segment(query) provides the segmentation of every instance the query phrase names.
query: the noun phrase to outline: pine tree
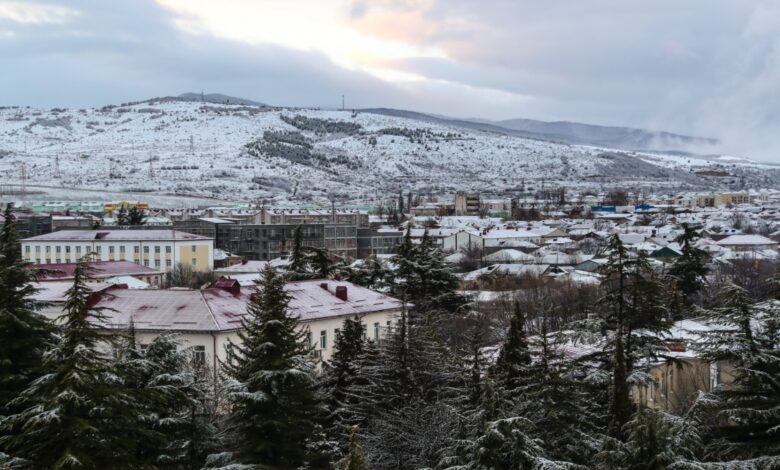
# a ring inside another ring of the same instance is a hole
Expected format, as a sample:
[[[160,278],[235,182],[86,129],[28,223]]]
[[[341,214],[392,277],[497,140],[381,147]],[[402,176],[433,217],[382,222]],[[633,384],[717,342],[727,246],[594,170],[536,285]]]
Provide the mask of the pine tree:
[[[721,419],[713,431],[714,437],[711,454],[717,457],[731,459],[749,459],[774,455],[776,464],[780,466],[780,440],[777,433],[780,428],[780,322],[777,311],[772,307],[757,308],[746,289],[727,282],[720,290],[721,307],[707,312],[706,318],[716,327],[710,332],[705,333],[701,350],[705,359],[732,367],[731,374],[734,382],[721,385],[714,391],[715,409]]]
[[[32,297],[36,290],[32,283],[35,273],[23,258],[12,205],[8,204],[5,209],[3,225],[0,231],[0,419],[21,410],[10,403],[41,374],[43,354],[54,344],[53,325],[37,312],[38,308]],[[0,453],[4,448],[3,441],[20,430],[8,429],[0,432]]]
[[[308,260],[303,246],[302,235],[302,228],[299,224],[294,230],[293,239],[293,243],[289,258],[289,263],[288,270],[296,277],[304,275],[308,273]]]
[[[139,407],[132,393],[128,391],[114,369],[114,361],[100,349],[116,340],[112,336],[100,332],[94,327],[106,321],[100,310],[90,303],[91,290],[87,284],[89,276],[88,262],[83,258],[76,266],[72,288],[67,291],[60,342],[43,357],[44,374],[30,385],[12,404],[24,407],[22,411],[3,420],[0,428],[6,430],[10,427],[22,426],[23,431],[6,442],[11,454],[28,461],[31,469],[74,469],[135,468],[137,464],[135,444],[140,431],[137,424]]]
[[[356,384],[359,379],[359,360],[365,349],[364,331],[362,322],[357,315],[354,319],[348,318],[344,320],[342,327],[334,342],[334,350],[331,361],[327,364],[323,376],[323,383],[328,411],[328,433],[331,439],[344,442],[353,428],[348,424],[349,418],[343,413],[354,403],[350,403],[351,398],[348,394],[348,390]]]
[[[358,429],[355,425],[351,431],[349,438],[349,451],[345,458],[340,461],[337,466],[338,470],[370,470],[365,460],[362,447],[359,441]]]
[[[129,224],[128,214],[126,204],[121,204],[117,212],[117,225],[122,226],[130,225]]]
[[[127,225],[136,226],[143,225],[145,222],[145,214],[143,210],[144,209],[140,209],[135,205],[129,208],[127,216]]]
[[[681,245],[682,255],[675,262],[669,270],[669,274],[674,277],[678,289],[683,293],[688,304],[690,305],[693,296],[698,293],[706,279],[706,276],[709,270],[706,265],[708,258],[707,252],[695,246],[696,239],[700,238],[700,234],[686,223],[681,224],[684,232],[676,238],[676,242]]]
[[[288,316],[289,295],[285,292],[285,279],[269,267],[264,270],[256,295],[246,309],[249,315],[244,331],[239,333],[240,344],[229,344],[225,370],[234,381],[229,394],[232,405],[230,422],[237,440],[234,458],[236,462],[261,468],[294,468],[302,465],[307,461],[306,447],[324,412],[313,375],[313,367],[308,358],[310,347],[303,332],[297,330],[298,319]]]
[[[642,254],[632,258],[616,233],[608,242],[609,258],[602,271],[605,277],[602,286],[605,290],[605,295],[600,302],[604,307],[603,315],[601,319],[603,333],[607,333],[607,341],[602,352],[608,356],[604,358],[604,363],[612,377],[610,408],[610,433],[613,437],[622,438],[623,428],[632,415],[633,407],[630,397],[629,377],[632,373],[636,364],[646,358],[654,358],[663,353],[662,336],[669,328],[671,320],[661,299],[662,288],[660,282],[653,273],[646,256]]]
[[[530,355],[528,342],[525,331],[525,318],[518,302],[515,302],[513,312],[507,337],[500,351],[494,367],[494,372],[503,382],[504,387],[511,390],[517,386],[517,380],[527,374],[527,370],[530,365],[532,360]]]

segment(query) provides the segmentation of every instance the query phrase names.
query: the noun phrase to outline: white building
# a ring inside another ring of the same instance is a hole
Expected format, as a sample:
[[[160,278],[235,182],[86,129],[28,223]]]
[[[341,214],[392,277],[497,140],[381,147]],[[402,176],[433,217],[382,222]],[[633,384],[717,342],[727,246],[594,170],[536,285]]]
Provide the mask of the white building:
[[[200,290],[172,289],[139,291],[100,284],[89,285],[93,289],[95,305],[104,308],[105,323],[96,323],[96,327],[116,331],[126,330],[132,321],[137,340],[142,348],[163,332],[172,332],[179,334],[184,346],[190,347],[210,365],[214,367],[226,359],[226,347],[229,342],[240,343],[238,334],[247,318],[246,307],[257,290],[253,287],[241,287],[236,280],[220,279],[214,287]],[[364,325],[366,339],[380,340],[389,328],[394,326],[400,316],[402,301],[344,281],[324,280],[311,280],[286,283],[285,289],[291,298],[288,313],[300,321],[299,328],[306,333],[317,357],[327,361],[331,357],[335,340],[346,318],[359,316]],[[61,314],[66,291],[71,283],[47,283],[35,299],[48,303],[41,312],[50,318],[58,318]]]
[[[66,263],[76,262],[90,253],[94,261],[130,261],[148,267],[167,272],[172,270],[179,263],[190,266],[197,271],[205,271],[213,269],[214,242],[212,238],[171,230],[63,230],[21,240],[22,254],[27,261],[37,264]]]

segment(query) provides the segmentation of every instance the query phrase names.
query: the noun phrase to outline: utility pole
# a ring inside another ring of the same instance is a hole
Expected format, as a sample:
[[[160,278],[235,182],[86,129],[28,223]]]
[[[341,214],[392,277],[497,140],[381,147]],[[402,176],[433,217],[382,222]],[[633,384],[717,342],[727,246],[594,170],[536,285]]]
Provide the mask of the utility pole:
[[[342,111],[346,110],[345,109],[345,96],[346,95],[342,94]]]

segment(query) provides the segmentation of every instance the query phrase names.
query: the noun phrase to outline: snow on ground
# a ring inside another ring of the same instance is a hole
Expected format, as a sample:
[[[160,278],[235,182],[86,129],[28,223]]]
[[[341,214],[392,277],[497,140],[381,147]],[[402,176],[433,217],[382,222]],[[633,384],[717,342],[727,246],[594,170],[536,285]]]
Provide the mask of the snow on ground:
[[[44,109],[9,107],[0,108],[0,186],[21,184],[22,165],[26,165],[27,186],[49,186],[62,193],[98,190],[94,199],[109,199],[108,193],[154,194],[162,197],[186,195],[202,199],[214,198],[227,201],[246,201],[266,199],[274,202],[320,200],[336,194],[348,199],[370,201],[396,194],[400,189],[431,193],[450,193],[456,190],[472,189],[494,194],[515,190],[524,182],[525,189],[562,185],[581,188],[620,184],[629,187],[706,187],[709,182],[691,173],[694,168],[737,169],[750,175],[750,169],[766,174],[778,171],[746,160],[707,159],[655,154],[636,154],[513,137],[395,117],[345,111],[278,109],[169,100],[151,100],[139,103],[88,109]],[[319,158],[303,162],[277,156],[251,155],[244,146],[262,139],[265,131],[299,130],[281,119],[297,115],[359,124],[361,131],[349,134],[302,132]],[[388,135],[387,129],[424,132],[418,136]]]

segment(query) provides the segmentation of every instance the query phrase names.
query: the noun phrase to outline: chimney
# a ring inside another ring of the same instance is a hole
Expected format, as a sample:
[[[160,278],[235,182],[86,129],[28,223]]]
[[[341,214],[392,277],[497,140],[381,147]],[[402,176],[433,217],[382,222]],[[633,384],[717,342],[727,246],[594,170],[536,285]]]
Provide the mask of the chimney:
[[[347,290],[347,286],[338,286],[337,285],[335,294],[337,298],[341,300],[346,302],[348,299]]]
[[[328,291],[328,284],[325,282],[321,283],[320,282],[320,287],[325,290]]]

